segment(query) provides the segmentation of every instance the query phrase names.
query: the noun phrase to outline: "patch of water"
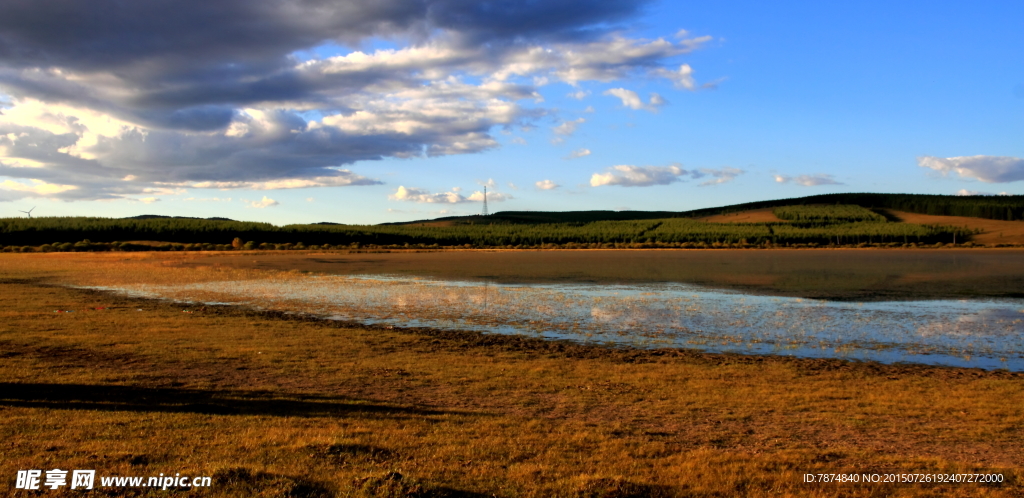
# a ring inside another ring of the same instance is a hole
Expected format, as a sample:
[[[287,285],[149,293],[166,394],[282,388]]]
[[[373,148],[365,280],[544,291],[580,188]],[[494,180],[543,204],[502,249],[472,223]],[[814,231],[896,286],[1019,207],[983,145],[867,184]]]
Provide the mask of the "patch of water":
[[[675,283],[632,285],[583,284],[547,284],[511,285],[387,276],[307,276],[280,279],[225,281],[176,286],[143,285],[118,290],[134,294],[178,300],[229,303],[305,313],[364,323],[480,331],[489,333],[526,334],[553,339],[644,348],[691,348],[706,351],[922,363],[1024,371],[1024,299],[875,302],[854,303],[752,295]]]

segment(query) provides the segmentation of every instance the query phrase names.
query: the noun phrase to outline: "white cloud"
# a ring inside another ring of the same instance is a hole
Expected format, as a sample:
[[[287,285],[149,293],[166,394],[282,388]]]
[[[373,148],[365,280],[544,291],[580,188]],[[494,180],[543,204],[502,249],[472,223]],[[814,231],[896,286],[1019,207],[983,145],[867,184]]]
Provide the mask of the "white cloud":
[[[662,38],[650,41],[617,37],[574,46],[569,50],[548,58],[550,64],[559,67],[553,72],[556,77],[571,84],[584,80],[609,81],[623,78],[632,73],[644,70],[648,75],[666,77],[657,68],[656,61],[683,54],[699,48],[712,38],[708,36],[684,39],[675,44]]]
[[[621,101],[623,106],[633,109],[642,109],[646,106],[635,92],[622,88],[615,88],[606,91],[602,94],[618,97]]]
[[[453,204],[467,202],[470,200],[456,192],[434,193],[421,189],[413,188],[407,188],[403,186],[399,186],[395,193],[389,195],[389,199],[402,201],[424,203],[449,203]]]
[[[843,183],[839,182],[830,174],[805,174],[794,177],[783,175],[774,175],[775,181],[779,183],[793,183],[797,185],[808,187],[827,185],[843,185]]]
[[[315,202],[315,198],[313,197],[308,197],[304,200],[306,200],[306,202],[310,202],[311,203]]]
[[[269,198],[264,195],[261,201],[255,201],[243,200],[249,207],[256,208],[263,208],[277,206],[281,204],[277,201]]]
[[[684,64],[676,71],[671,71],[667,69],[659,69],[656,74],[672,81],[677,88],[682,88],[688,90],[695,90],[696,86],[696,82],[692,75],[693,75],[693,70],[689,64]]]
[[[975,179],[988,183],[1006,183],[1015,181],[1024,180],[1024,158],[1001,156],[992,156],[979,155],[944,158],[929,156],[922,156],[917,159],[918,165],[935,170],[945,175],[953,172],[963,178]]]
[[[382,184],[382,182],[357,175],[346,170],[338,170],[338,176],[326,176],[307,178],[296,178],[284,179],[261,182],[210,182],[212,181],[182,183],[173,185],[193,188],[212,188],[224,190],[236,189],[265,190],[322,187],[360,185],[375,185]]]
[[[652,93],[649,99],[649,103],[645,104],[636,92],[622,88],[614,88],[604,92],[603,95],[613,96],[619,98],[623,106],[632,109],[638,110],[642,109],[654,112],[660,107],[667,103],[663,97],[656,93]]]
[[[565,159],[574,159],[584,157],[591,155],[591,151],[586,148],[581,148],[571,152]]]
[[[698,173],[693,173],[694,178],[698,178],[709,176],[712,178],[701,183],[700,186],[707,186],[716,185],[729,182],[733,180],[738,176],[746,172],[736,168],[726,167],[717,169],[707,168],[701,168]]]
[[[462,195],[456,191],[445,192],[441,193],[431,193],[426,190],[414,188],[407,188],[403,186],[399,186],[395,193],[389,195],[389,199],[409,202],[426,203],[457,204],[469,202],[481,202],[485,199],[483,191],[476,191],[467,197]],[[506,200],[513,199],[513,196],[494,190],[487,191],[487,202],[502,202]],[[496,185],[491,179],[487,182],[480,182],[492,189],[496,189]]]
[[[552,190],[561,186],[550,180],[546,179],[545,180],[539,181],[535,183],[536,187],[541,190]]]
[[[487,191],[486,197],[488,202],[502,202],[507,200],[515,198],[509,194],[507,194],[495,191]],[[468,197],[468,201],[481,202],[484,200],[484,193],[481,191],[476,191]]]
[[[567,96],[574,99],[581,100],[588,96],[592,92],[588,91],[580,90],[579,91],[573,92],[568,94]]]
[[[688,178],[697,179],[711,176],[712,178],[700,184],[700,186],[715,185],[731,181],[745,172],[739,169],[726,167],[717,169],[709,168],[704,168],[697,170],[687,170],[675,165],[664,167],[647,166],[643,167],[628,165],[618,165],[610,168],[604,173],[593,173],[589,184],[594,187],[609,185],[630,186],[642,186],[665,185],[681,181]]]
[[[174,188],[161,186],[159,187],[147,187],[141,188],[140,192],[145,194],[166,195],[182,195],[187,193],[187,189],[181,188]]]
[[[150,204],[152,203],[161,201],[161,199],[154,197],[144,197],[146,198],[141,198],[137,199],[137,200],[146,204]]]
[[[5,180],[0,183],[0,201],[6,201],[15,200],[28,197],[54,197],[59,194],[77,189],[78,187],[71,185],[66,185],[50,183],[37,179],[29,179],[28,183],[10,180]]]
[[[644,167],[629,165],[619,165],[611,167],[606,173],[593,173],[589,184],[594,187],[610,185],[631,186],[642,186],[665,185],[679,181],[682,176],[689,174],[689,172],[677,166],[659,167],[652,166]]]
[[[565,136],[570,136],[574,134],[578,126],[586,121],[583,117],[570,121],[566,121],[555,127],[553,130],[555,134]]]

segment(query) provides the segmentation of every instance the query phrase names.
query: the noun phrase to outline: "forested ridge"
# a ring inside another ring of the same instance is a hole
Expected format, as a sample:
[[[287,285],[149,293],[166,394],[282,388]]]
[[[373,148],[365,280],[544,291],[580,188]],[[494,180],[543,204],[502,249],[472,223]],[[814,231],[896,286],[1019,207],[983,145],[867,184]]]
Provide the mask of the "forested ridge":
[[[695,219],[694,213],[707,215],[708,210],[688,213],[640,212],[499,213],[490,217],[473,217],[470,222],[369,225],[312,224],[276,226],[268,223],[244,222],[222,219],[173,218],[149,216],[121,219],[80,217],[0,218],[0,245],[9,251],[42,250],[137,250],[154,248],[130,241],[166,241],[164,249],[197,250],[238,248],[257,249],[381,247],[711,247],[741,247],[851,245],[884,245],[893,246],[969,242],[972,231],[961,227],[929,226],[891,222],[874,210],[861,205],[820,202],[839,199],[886,200],[888,208],[904,210],[912,204],[937,211],[940,199],[954,203],[940,209],[965,211],[970,204],[957,197],[872,194],[837,194],[775,201],[774,214],[783,221],[762,223],[712,223]],[[715,213],[768,208],[763,202],[717,208]],[[1021,198],[996,198],[1009,213],[1018,207],[1010,201]],[[600,219],[603,213],[614,213],[613,219]],[[919,198],[935,198],[932,205]]]
[[[685,212],[685,216],[696,217],[758,209],[787,206],[829,204],[854,205],[872,209],[889,209],[914,213],[945,216],[960,216],[1011,221],[1024,220],[1024,196],[962,196],[940,195],[904,194],[851,193],[847,194],[827,194],[796,198],[756,202]]]

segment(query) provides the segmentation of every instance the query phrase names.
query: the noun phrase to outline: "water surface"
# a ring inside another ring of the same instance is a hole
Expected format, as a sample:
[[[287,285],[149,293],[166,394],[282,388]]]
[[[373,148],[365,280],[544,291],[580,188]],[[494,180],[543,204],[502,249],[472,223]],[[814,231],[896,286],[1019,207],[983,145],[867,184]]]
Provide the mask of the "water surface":
[[[174,286],[140,285],[123,290],[139,295],[189,301],[234,303],[262,308],[308,313],[330,318],[368,323],[519,334],[607,345],[625,345],[642,348],[691,348],[703,351],[785,355],[919,363],[1024,371],[1024,300],[1015,298],[918,300],[855,302],[759,295],[679,283],[542,283],[518,284],[377,275],[289,275],[266,279],[212,282]]]
[[[854,301],[914,300],[927,299],[1024,297],[1024,249],[823,249],[819,250],[594,250],[383,252],[306,254],[285,252],[224,254],[196,256],[178,264],[185,267],[214,266],[271,270],[296,270],[343,275],[392,275],[454,281],[489,282],[503,284],[623,284],[684,283],[756,294]]]

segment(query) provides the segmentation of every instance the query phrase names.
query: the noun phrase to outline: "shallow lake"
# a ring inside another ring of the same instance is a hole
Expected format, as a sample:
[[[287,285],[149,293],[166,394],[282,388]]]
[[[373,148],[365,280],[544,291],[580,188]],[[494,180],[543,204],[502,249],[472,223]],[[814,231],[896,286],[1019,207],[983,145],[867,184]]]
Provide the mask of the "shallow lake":
[[[627,284],[680,283],[759,294],[837,300],[860,301],[1024,297],[1024,251],[1017,249],[914,249],[880,250],[837,249],[833,250],[570,250],[548,251],[481,251],[310,253],[285,252],[202,255],[178,262],[180,267],[219,266],[247,269],[294,270],[342,275],[393,275],[451,281],[488,282],[502,284]]]
[[[607,345],[625,345],[641,348],[690,348],[708,351],[920,363],[1024,371],[1024,298],[978,298],[852,302],[757,294],[676,282],[602,283],[512,283],[386,275],[311,275],[268,272],[267,279],[209,282],[176,286],[140,285],[119,289],[132,294],[195,302],[228,303],[311,314],[341,320],[400,326],[416,326],[526,335]]]

